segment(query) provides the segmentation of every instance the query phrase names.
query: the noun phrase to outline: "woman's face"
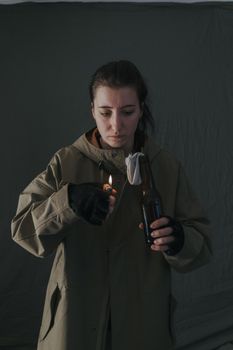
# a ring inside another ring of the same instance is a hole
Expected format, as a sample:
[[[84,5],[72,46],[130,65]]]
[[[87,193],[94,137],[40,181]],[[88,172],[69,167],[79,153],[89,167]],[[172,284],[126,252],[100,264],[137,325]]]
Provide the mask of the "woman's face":
[[[92,106],[92,113],[101,137],[102,145],[107,148],[122,148],[127,153],[131,152],[133,147],[135,131],[142,114],[136,90],[132,87],[111,88],[107,86],[99,86],[96,90],[94,100]]]

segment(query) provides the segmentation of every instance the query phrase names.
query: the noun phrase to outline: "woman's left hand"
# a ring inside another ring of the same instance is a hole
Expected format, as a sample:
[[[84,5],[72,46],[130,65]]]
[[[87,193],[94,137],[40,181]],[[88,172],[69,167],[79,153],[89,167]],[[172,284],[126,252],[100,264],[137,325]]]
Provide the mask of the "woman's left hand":
[[[173,234],[173,229],[169,224],[169,219],[166,217],[162,217],[152,222],[150,226],[153,230],[151,233],[152,238],[154,239],[152,246],[151,244],[151,249],[155,251],[163,251],[163,252],[169,249],[169,243],[174,242],[175,238]]]
[[[152,230],[151,234],[153,243],[150,248],[154,251],[159,251],[164,252],[169,255],[174,255],[178,253],[182,249],[184,242],[184,234],[182,226],[179,222],[167,216],[164,216],[156,220],[151,223],[150,227]],[[140,228],[143,229],[143,224],[140,224]]]

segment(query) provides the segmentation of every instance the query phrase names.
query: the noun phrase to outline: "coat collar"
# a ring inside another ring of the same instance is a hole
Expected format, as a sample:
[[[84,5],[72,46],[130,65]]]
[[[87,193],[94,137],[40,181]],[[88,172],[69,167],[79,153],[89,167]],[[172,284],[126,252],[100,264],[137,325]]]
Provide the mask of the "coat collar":
[[[98,142],[96,138],[96,129],[93,129],[80,136],[72,145],[79,150],[83,154],[87,157],[100,165],[107,171],[113,174],[120,171],[121,173],[126,174],[126,170],[125,157],[124,151],[121,149],[103,149],[99,147]],[[142,151],[149,156],[149,159],[152,160],[161,150],[159,146],[153,142],[150,138],[146,138],[144,146]]]

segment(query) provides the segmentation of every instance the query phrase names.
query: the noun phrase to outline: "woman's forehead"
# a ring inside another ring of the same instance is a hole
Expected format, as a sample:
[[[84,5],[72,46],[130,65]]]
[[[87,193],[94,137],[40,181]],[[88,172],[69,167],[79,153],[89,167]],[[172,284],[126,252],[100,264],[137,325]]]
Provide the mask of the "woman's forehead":
[[[104,86],[100,86],[96,89],[95,98],[95,104],[96,102],[100,108],[100,106],[109,107],[117,107],[130,106],[136,105],[139,103],[137,93],[135,88],[126,86],[127,87],[111,88],[113,87]]]

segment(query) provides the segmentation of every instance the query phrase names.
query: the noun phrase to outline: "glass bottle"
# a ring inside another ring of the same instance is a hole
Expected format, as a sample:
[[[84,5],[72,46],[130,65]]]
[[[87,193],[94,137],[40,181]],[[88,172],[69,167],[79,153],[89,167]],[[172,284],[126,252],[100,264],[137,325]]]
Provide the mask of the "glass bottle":
[[[150,228],[150,224],[155,220],[162,216],[162,212],[161,199],[159,194],[155,186],[155,185],[148,157],[144,155],[140,157],[140,171],[142,182],[141,186],[142,192],[141,204],[143,220],[145,239],[146,244],[149,246],[152,244],[154,239],[151,236],[152,229]]]

